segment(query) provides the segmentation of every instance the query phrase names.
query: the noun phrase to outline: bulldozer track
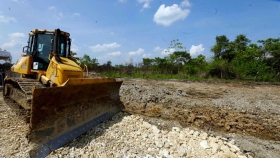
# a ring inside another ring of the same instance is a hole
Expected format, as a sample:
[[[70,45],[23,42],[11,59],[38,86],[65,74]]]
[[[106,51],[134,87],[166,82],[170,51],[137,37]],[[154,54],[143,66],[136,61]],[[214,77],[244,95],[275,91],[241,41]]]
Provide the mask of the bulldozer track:
[[[9,78],[5,80],[5,84],[3,88],[4,98],[3,97],[4,100],[13,111],[22,119],[28,123],[30,122],[30,109],[32,97],[32,88],[39,87],[46,87],[38,81],[34,79],[18,78]]]

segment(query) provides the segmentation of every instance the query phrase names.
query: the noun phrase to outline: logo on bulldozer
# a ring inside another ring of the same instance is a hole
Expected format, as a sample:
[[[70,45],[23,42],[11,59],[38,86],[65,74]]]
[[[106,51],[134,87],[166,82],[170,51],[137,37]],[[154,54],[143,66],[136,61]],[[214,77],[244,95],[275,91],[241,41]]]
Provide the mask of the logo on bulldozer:
[[[38,69],[38,62],[33,62],[33,69]]]

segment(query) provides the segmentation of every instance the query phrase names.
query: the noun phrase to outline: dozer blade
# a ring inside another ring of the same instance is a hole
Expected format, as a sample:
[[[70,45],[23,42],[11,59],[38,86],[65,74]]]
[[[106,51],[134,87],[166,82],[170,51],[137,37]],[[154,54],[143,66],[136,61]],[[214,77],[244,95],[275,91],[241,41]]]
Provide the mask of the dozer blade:
[[[60,87],[42,88],[33,89],[32,101],[30,118],[30,126],[31,130],[29,135],[29,139],[32,145],[34,145],[33,150],[30,151],[30,157],[44,157],[54,150],[58,148],[89,130],[93,127],[108,119],[123,109],[124,107],[121,102],[119,96],[119,90],[122,82],[115,82],[95,83],[86,83],[81,85],[75,84]]]

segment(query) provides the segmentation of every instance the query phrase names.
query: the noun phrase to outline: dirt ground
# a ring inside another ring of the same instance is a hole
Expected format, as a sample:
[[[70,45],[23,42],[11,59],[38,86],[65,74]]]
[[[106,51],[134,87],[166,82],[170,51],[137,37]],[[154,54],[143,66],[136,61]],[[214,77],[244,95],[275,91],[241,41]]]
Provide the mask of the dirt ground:
[[[234,140],[235,144],[241,151],[245,155],[249,155],[253,157],[280,157],[280,86],[274,85],[239,83],[191,82],[187,81],[169,80],[127,79],[118,79],[124,81],[120,90],[121,99],[126,109],[124,110],[132,115],[142,116],[143,119],[161,130],[169,130],[176,126],[187,128],[206,133],[210,136],[221,136],[228,141]],[[4,102],[1,93],[0,100],[0,157],[28,157],[28,143],[24,135],[28,128]],[[87,153],[94,140],[99,141],[98,136],[102,144],[106,143],[103,137],[115,124],[123,120],[127,114],[118,117],[100,126],[109,126],[102,128],[98,127],[81,136],[77,139],[67,144],[63,147],[52,153],[50,157],[61,157],[55,154],[65,156],[75,149],[79,148],[83,153]],[[128,127],[124,126],[120,129]],[[75,157],[75,153],[71,155]]]
[[[167,81],[159,80],[131,79],[123,79],[124,81],[121,91],[121,98],[125,105],[127,111],[131,113],[136,113],[149,116],[171,120],[176,120],[183,126],[198,129],[214,134],[222,135],[229,139],[234,139],[238,147],[245,153],[247,153],[254,157],[280,157],[280,86],[274,85],[239,83],[214,83],[181,81],[171,80]]]

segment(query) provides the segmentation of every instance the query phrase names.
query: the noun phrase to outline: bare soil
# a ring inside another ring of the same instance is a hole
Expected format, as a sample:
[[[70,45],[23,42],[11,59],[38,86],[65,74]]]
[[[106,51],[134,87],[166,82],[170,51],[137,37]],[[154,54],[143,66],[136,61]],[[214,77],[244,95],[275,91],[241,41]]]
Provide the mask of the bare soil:
[[[121,99],[125,106],[127,112],[134,114],[135,113],[169,120],[178,121],[183,127],[191,127],[205,131],[217,135],[223,135],[229,139],[234,139],[237,145],[243,152],[255,157],[280,157],[280,86],[274,85],[247,83],[241,83],[195,82],[172,80],[127,79],[122,79],[124,82],[121,89]]]
[[[155,125],[159,129],[164,129],[169,130],[175,126],[180,126],[205,132],[211,135],[219,136],[222,135],[227,141],[234,140],[236,146],[240,148],[242,153],[255,157],[280,157],[280,86],[274,85],[239,83],[195,82],[172,80],[125,79],[119,79],[124,81],[120,91],[121,100],[126,107],[125,111],[131,114],[137,114],[144,115],[143,119],[151,124]],[[0,95],[0,156],[9,157],[28,157],[29,146],[25,134],[28,130],[28,125],[23,122],[16,114],[3,100],[1,92]],[[63,155],[62,152],[71,151],[73,147],[78,148],[87,152],[89,143],[87,143],[103,135],[112,128],[114,123],[122,121],[123,117],[117,117],[117,120],[109,120],[110,127],[106,127],[103,132],[96,134],[95,130],[100,128],[93,129],[86,134],[67,144],[63,148],[57,150],[59,154]],[[83,140],[83,147],[78,147],[79,140]],[[63,149],[69,148],[68,151]]]

